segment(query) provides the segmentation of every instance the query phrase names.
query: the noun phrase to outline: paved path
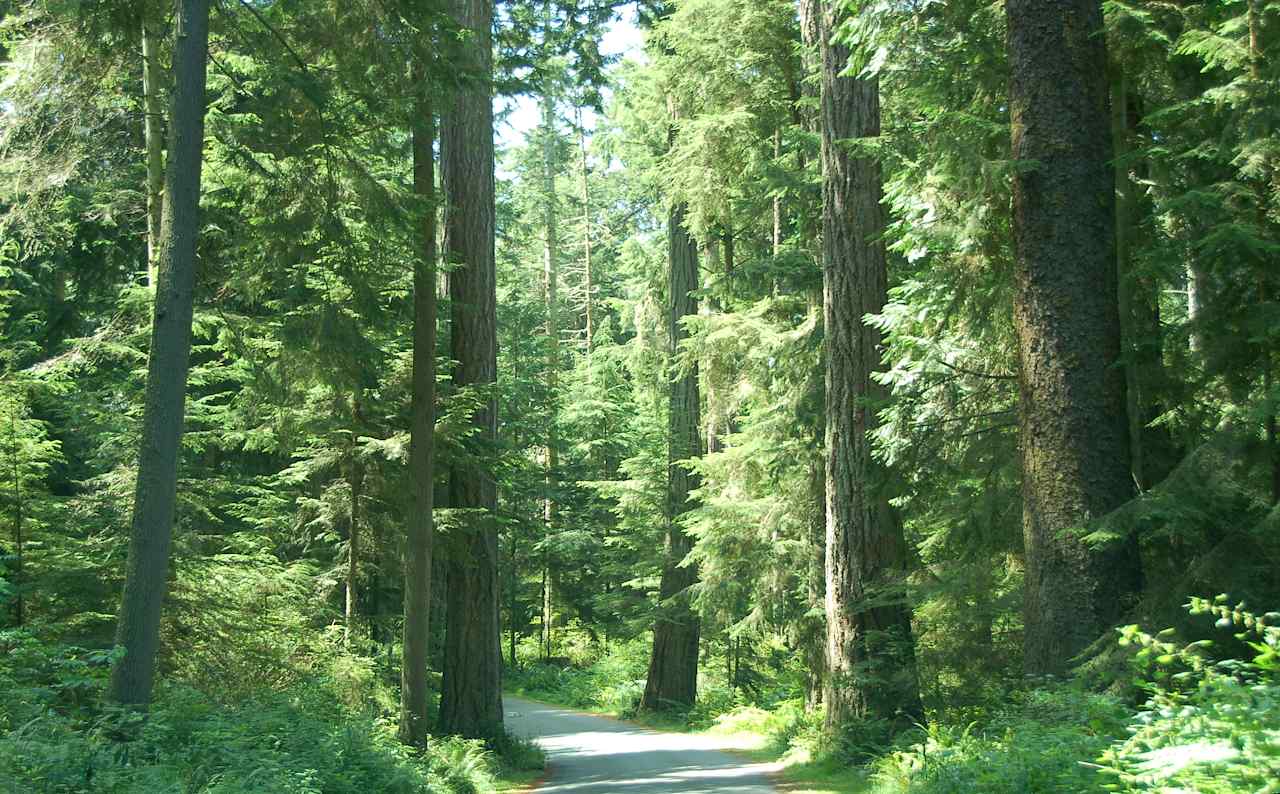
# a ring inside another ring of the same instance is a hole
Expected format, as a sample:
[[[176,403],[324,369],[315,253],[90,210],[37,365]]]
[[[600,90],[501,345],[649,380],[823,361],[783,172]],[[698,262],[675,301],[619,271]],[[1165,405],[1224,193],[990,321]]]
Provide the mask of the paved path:
[[[711,737],[652,732],[620,721],[590,715],[504,695],[506,726],[516,734],[534,739],[547,751],[549,779],[537,789],[538,794],[725,794],[775,794],[767,776],[768,765],[752,764],[722,751],[725,745]]]

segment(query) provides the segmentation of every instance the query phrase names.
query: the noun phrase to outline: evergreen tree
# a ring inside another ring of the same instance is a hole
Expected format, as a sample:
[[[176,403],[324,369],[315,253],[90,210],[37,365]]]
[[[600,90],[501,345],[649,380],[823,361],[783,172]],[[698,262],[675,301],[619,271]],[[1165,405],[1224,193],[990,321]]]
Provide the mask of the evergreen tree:
[[[883,237],[885,230],[881,168],[873,153],[850,153],[846,142],[855,139],[863,146],[880,134],[879,80],[874,76],[846,76],[852,52],[835,38],[844,16],[835,6],[823,4],[818,15],[822,57],[821,126],[822,131],[824,324],[826,339],[826,564],[827,676],[824,698],[828,726],[839,728],[865,716],[917,718],[920,712],[909,611],[901,591],[908,563],[901,522],[890,504],[889,474],[873,460],[870,434],[875,430],[877,405],[884,397],[873,376],[881,367],[881,333],[864,319],[883,310],[887,297],[887,265]]]
[[[180,0],[175,10],[174,83],[159,264],[142,437],[124,593],[119,615],[116,641],[125,653],[113,666],[110,697],[124,704],[147,705],[152,695],[163,598],[168,578],[180,441],[182,437],[191,342],[203,149],[209,6],[207,0]]]
[[[451,9],[455,24],[470,37],[457,54],[457,62],[466,69],[465,78],[442,115],[441,147],[446,220],[444,251],[449,266],[450,335],[455,367],[452,379],[456,386],[487,390],[497,377],[496,294],[494,247],[494,171],[490,35],[493,8],[489,0],[455,0]],[[447,578],[448,598],[440,721],[443,731],[481,738],[501,730],[502,714],[497,538],[496,525],[497,495],[493,469],[482,457],[496,440],[496,400],[492,394],[483,394],[473,416],[475,445],[466,460],[455,462],[450,472],[450,508],[467,511],[461,537],[451,546]]]
[[[1135,538],[1114,539],[1100,548],[1086,540],[1089,521],[1109,513],[1132,496],[1123,372],[1119,367],[1120,336],[1115,249],[1114,179],[1106,167],[1113,157],[1101,2],[1045,3],[1011,1],[1007,3],[1014,157],[1024,165],[1014,179],[1015,313],[1019,342],[1025,551],[1027,564],[1025,666],[1032,673],[1062,672],[1076,655],[1119,620],[1142,585]]]

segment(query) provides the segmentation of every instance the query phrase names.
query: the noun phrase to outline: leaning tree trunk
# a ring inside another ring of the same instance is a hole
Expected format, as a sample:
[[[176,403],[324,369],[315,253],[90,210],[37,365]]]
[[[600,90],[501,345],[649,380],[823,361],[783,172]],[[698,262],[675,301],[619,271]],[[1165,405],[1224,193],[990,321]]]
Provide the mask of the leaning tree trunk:
[[[909,610],[903,591],[907,558],[901,523],[888,501],[887,472],[872,457],[870,434],[876,425],[875,404],[885,395],[872,376],[881,366],[882,334],[862,318],[882,311],[888,295],[881,165],[875,158],[851,153],[845,141],[877,137],[881,129],[878,79],[841,76],[849,62],[850,50],[832,39],[844,15],[835,2],[823,1],[820,26],[822,60],[821,113],[824,209],[823,224],[824,321],[826,344],[826,572],[827,674],[824,693],[828,725],[836,729],[865,716],[909,721],[921,715]]]
[[[695,567],[681,565],[693,545],[679,520],[694,506],[690,494],[701,484],[698,475],[681,462],[699,456],[701,430],[697,364],[692,362],[688,370],[675,374],[671,382],[669,405],[669,451],[665,554],[659,593],[660,602],[655,618],[653,647],[641,707],[652,711],[692,705],[696,698],[700,623],[689,602],[689,589],[698,579]],[[697,314],[697,302],[692,293],[698,288],[698,263],[696,246],[685,225],[686,207],[678,203],[669,214],[669,354],[673,364],[681,341],[688,338],[681,319]]]
[[[1118,363],[1121,345],[1115,246],[1115,203],[1105,41],[1100,0],[1006,0],[1014,158],[1028,165],[1014,179],[1014,231],[1016,270],[1015,320],[1019,343],[1026,583],[1024,665],[1030,673],[1057,673],[1123,615],[1142,583],[1136,543],[1130,538],[1100,547],[1084,542],[1088,522],[1122,505],[1132,494],[1124,373]]]
[[[452,0],[453,21],[471,36],[455,53],[461,67],[477,77],[458,89],[443,119],[441,135],[442,170],[447,210],[445,250],[450,264],[451,344],[455,366],[453,381],[458,388],[489,388],[496,380],[497,361],[494,226],[495,217],[491,29],[493,10],[492,0]],[[454,464],[450,478],[450,507],[468,512],[459,542],[451,552],[448,576],[448,603],[439,726],[443,732],[473,737],[490,737],[502,730],[502,713],[497,530],[494,516],[497,500],[494,473],[475,463],[481,455]],[[475,440],[486,447],[496,442],[496,404],[490,396],[472,418],[478,429]]]
[[[412,124],[413,190],[422,203],[414,268],[414,323],[409,472],[412,508],[408,523],[406,554],[399,735],[402,743],[424,749],[428,740],[428,659],[434,531],[434,431],[436,366],[435,359],[437,310],[436,291],[436,218],[433,147],[435,124],[423,68],[415,67],[414,75],[419,93]]]
[[[174,76],[162,236],[144,408],[144,417],[124,591],[115,640],[126,652],[112,667],[109,694],[112,701],[143,706],[151,700],[159,638],[161,608],[167,580],[176,494],[178,455],[183,428],[185,394],[190,355],[203,140],[208,39],[208,0],[176,0]]]

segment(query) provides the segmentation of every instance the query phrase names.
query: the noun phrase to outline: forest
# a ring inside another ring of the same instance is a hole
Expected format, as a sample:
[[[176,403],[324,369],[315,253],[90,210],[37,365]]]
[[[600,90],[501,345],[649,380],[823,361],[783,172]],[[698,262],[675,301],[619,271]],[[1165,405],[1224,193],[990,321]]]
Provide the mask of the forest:
[[[1280,793],[1280,0],[0,0],[0,793],[125,792],[344,794],[492,791],[931,794]],[[661,739],[698,759],[642,750]]]

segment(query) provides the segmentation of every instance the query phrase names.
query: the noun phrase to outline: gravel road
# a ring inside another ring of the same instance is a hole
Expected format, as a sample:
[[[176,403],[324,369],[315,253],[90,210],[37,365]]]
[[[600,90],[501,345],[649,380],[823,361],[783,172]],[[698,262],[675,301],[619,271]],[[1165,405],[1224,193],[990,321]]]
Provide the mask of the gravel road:
[[[545,704],[504,696],[506,725],[514,733],[536,740],[548,754],[548,780],[536,789],[539,794],[593,794],[609,792],[632,794],[772,794],[776,791],[767,776],[768,765],[749,763],[724,751],[724,744],[710,737],[655,732],[609,718],[592,716]]]

